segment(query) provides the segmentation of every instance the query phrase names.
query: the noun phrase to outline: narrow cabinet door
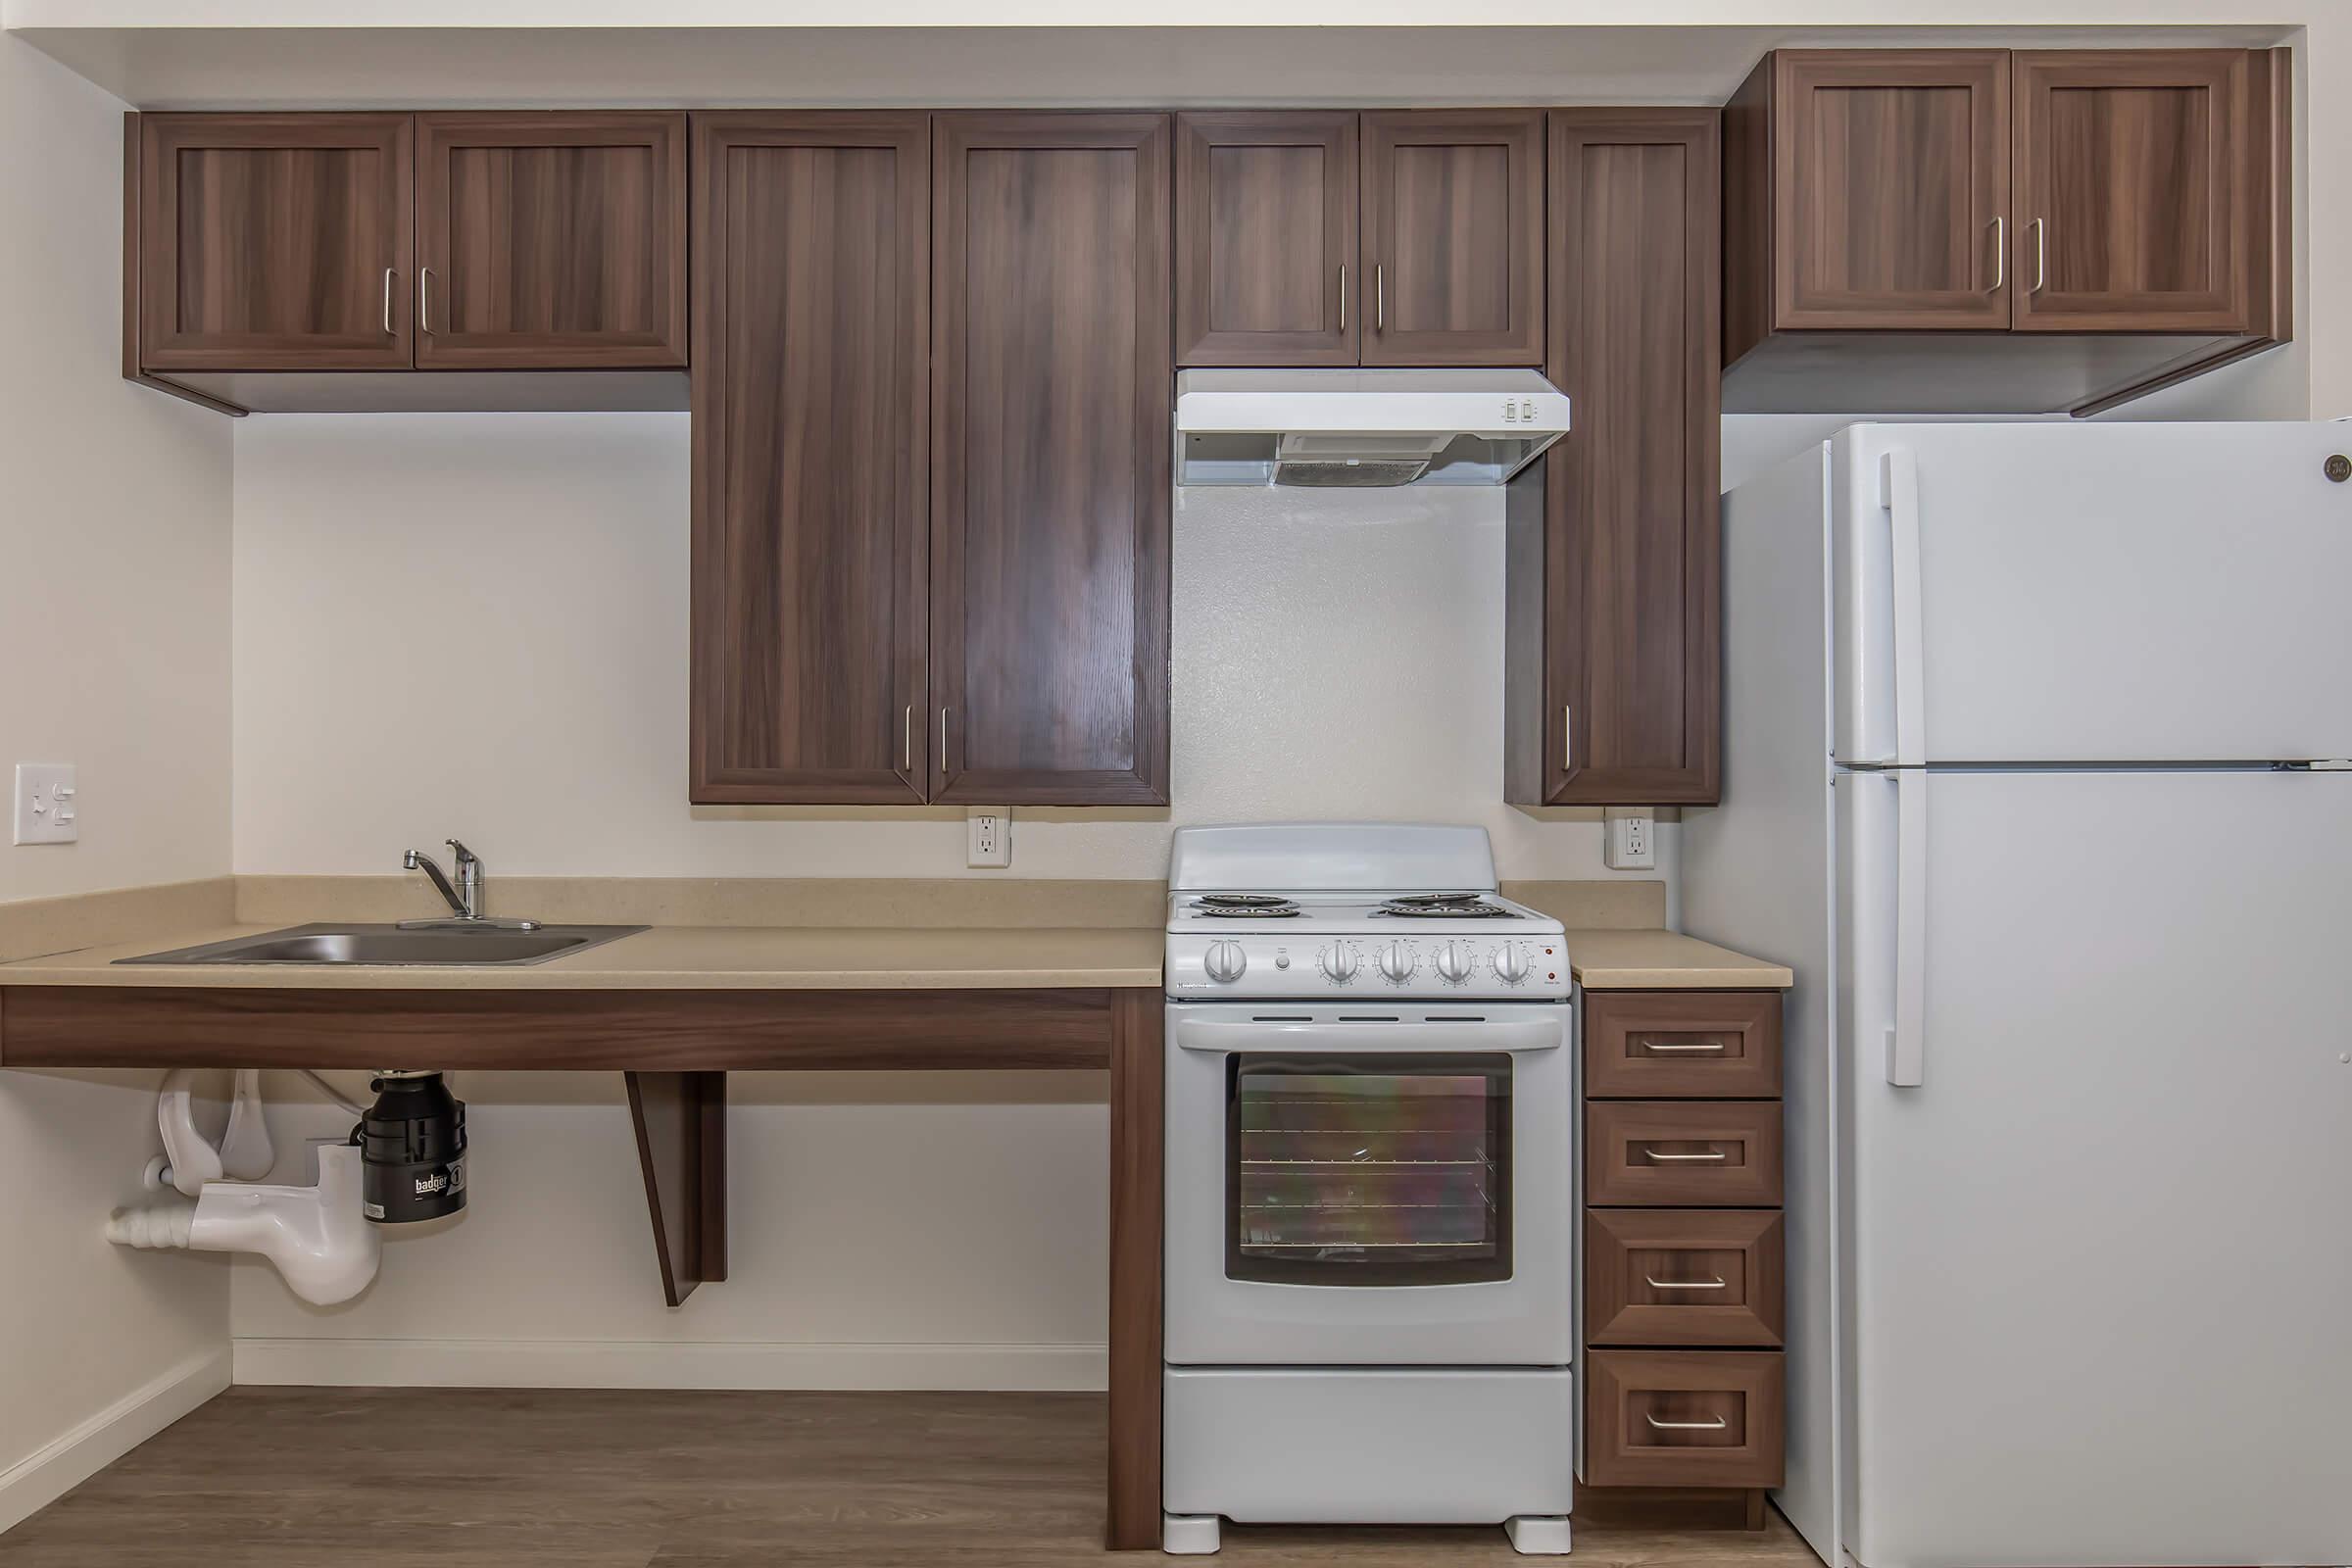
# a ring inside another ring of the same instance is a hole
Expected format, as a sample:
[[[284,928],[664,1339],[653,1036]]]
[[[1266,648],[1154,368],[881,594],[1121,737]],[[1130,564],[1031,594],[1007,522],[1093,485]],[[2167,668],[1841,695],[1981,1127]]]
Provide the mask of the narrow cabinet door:
[[[1357,116],[1354,111],[1301,113],[1231,112],[1185,113],[1176,117],[1176,360],[1186,366],[1353,366],[1366,281],[1357,261]]]
[[[2007,266],[2009,184],[2008,55],[2002,51],[1926,50],[1779,51],[1772,78],[1775,328],[1999,329],[2009,325],[2013,280]]]
[[[418,116],[416,365],[428,368],[677,368],[687,363],[686,116],[676,113],[431,113]]]
[[[1169,119],[1152,114],[972,113],[936,117],[932,710],[933,799],[967,803],[1162,804],[1167,800],[1169,553],[1172,443],[1169,257]]]
[[[385,369],[410,368],[413,318],[412,118],[406,114],[148,114],[142,116],[139,180],[141,360],[147,369]]]
[[[1719,790],[1720,661],[1718,473],[1719,121],[1712,110],[1560,111],[1551,113],[1552,323],[1548,374],[1570,396],[1574,427],[1546,460],[1541,522],[1524,506],[1508,519],[1513,710],[1512,800],[1536,804],[1711,803]],[[1536,690],[1545,695],[1538,711],[1525,710]],[[1528,624],[1541,606],[1541,636]]]
[[[2268,228],[2270,146],[2250,113],[2253,53],[2240,50],[2169,51],[2017,52],[2014,59],[2016,232],[2011,266],[2024,277],[2015,325],[2030,330],[2159,330],[2235,332],[2250,330],[2258,267],[2257,234]]]
[[[1542,111],[1377,111],[1362,115],[1362,231],[1364,264],[1372,273],[1362,359],[1365,365],[1540,365],[1544,350],[1544,138]]]
[[[924,114],[750,112],[695,116],[691,796],[698,803],[916,803],[925,797],[925,496],[929,125]]]

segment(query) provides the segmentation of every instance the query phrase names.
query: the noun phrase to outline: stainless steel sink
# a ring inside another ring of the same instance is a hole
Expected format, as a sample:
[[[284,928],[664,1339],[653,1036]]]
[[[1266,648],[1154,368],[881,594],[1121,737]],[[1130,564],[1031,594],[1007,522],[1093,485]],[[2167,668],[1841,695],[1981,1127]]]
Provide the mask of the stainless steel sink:
[[[114,960],[124,964],[264,964],[434,966],[528,965],[594,947],[645,929],[641,926],[546,925],[531,930],[452,928],[407,929],[391,924],[315,923],[200,946]]]

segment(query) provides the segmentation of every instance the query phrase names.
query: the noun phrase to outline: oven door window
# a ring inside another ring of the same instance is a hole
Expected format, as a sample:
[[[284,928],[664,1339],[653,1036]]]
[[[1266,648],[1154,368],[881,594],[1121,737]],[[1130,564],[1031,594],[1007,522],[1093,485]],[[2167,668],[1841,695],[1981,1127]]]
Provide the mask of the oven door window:
[[[1237,1054],[1229,1061],[1227,1134],[1227,1276],[1234,1280],[1355,1287],[1436,1285],[1507,1280],[1510,1276],[1510,1058],[1507,1054],[1306,1056]]]

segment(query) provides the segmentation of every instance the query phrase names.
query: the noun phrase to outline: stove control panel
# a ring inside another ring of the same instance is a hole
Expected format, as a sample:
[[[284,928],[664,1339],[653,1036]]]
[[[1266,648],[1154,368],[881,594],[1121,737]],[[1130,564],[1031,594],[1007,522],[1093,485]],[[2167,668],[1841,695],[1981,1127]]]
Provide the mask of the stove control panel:
[[[1566,943],[1557,936],[1339,937],[1307,934],[1197,936],[1188,933],[1169,937],[1165,964],[1166,991],[1177,998],[1274,999],[1356,994],[1409,996],[1566,997],[1571,987]]]

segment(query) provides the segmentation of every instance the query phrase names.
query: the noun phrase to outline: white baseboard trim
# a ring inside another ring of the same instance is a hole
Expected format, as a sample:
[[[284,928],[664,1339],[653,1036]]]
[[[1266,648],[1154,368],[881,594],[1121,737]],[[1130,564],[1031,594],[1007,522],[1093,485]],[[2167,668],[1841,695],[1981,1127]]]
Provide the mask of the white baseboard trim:
[[[949,1344],[820,1344],[605,1341],[400,1340],[325,1338],[240,1338],[233,1342],[234,1380],[238,1385],[630,1389],[1099,1392],[1107,1387],[1107,1348],[1101,1345]]]
[[[196,1354],[98,1412],[0,1472],[0,1533],[13,1527],[223,1391],[231,1385],[232,1356],[226,1348]]]

